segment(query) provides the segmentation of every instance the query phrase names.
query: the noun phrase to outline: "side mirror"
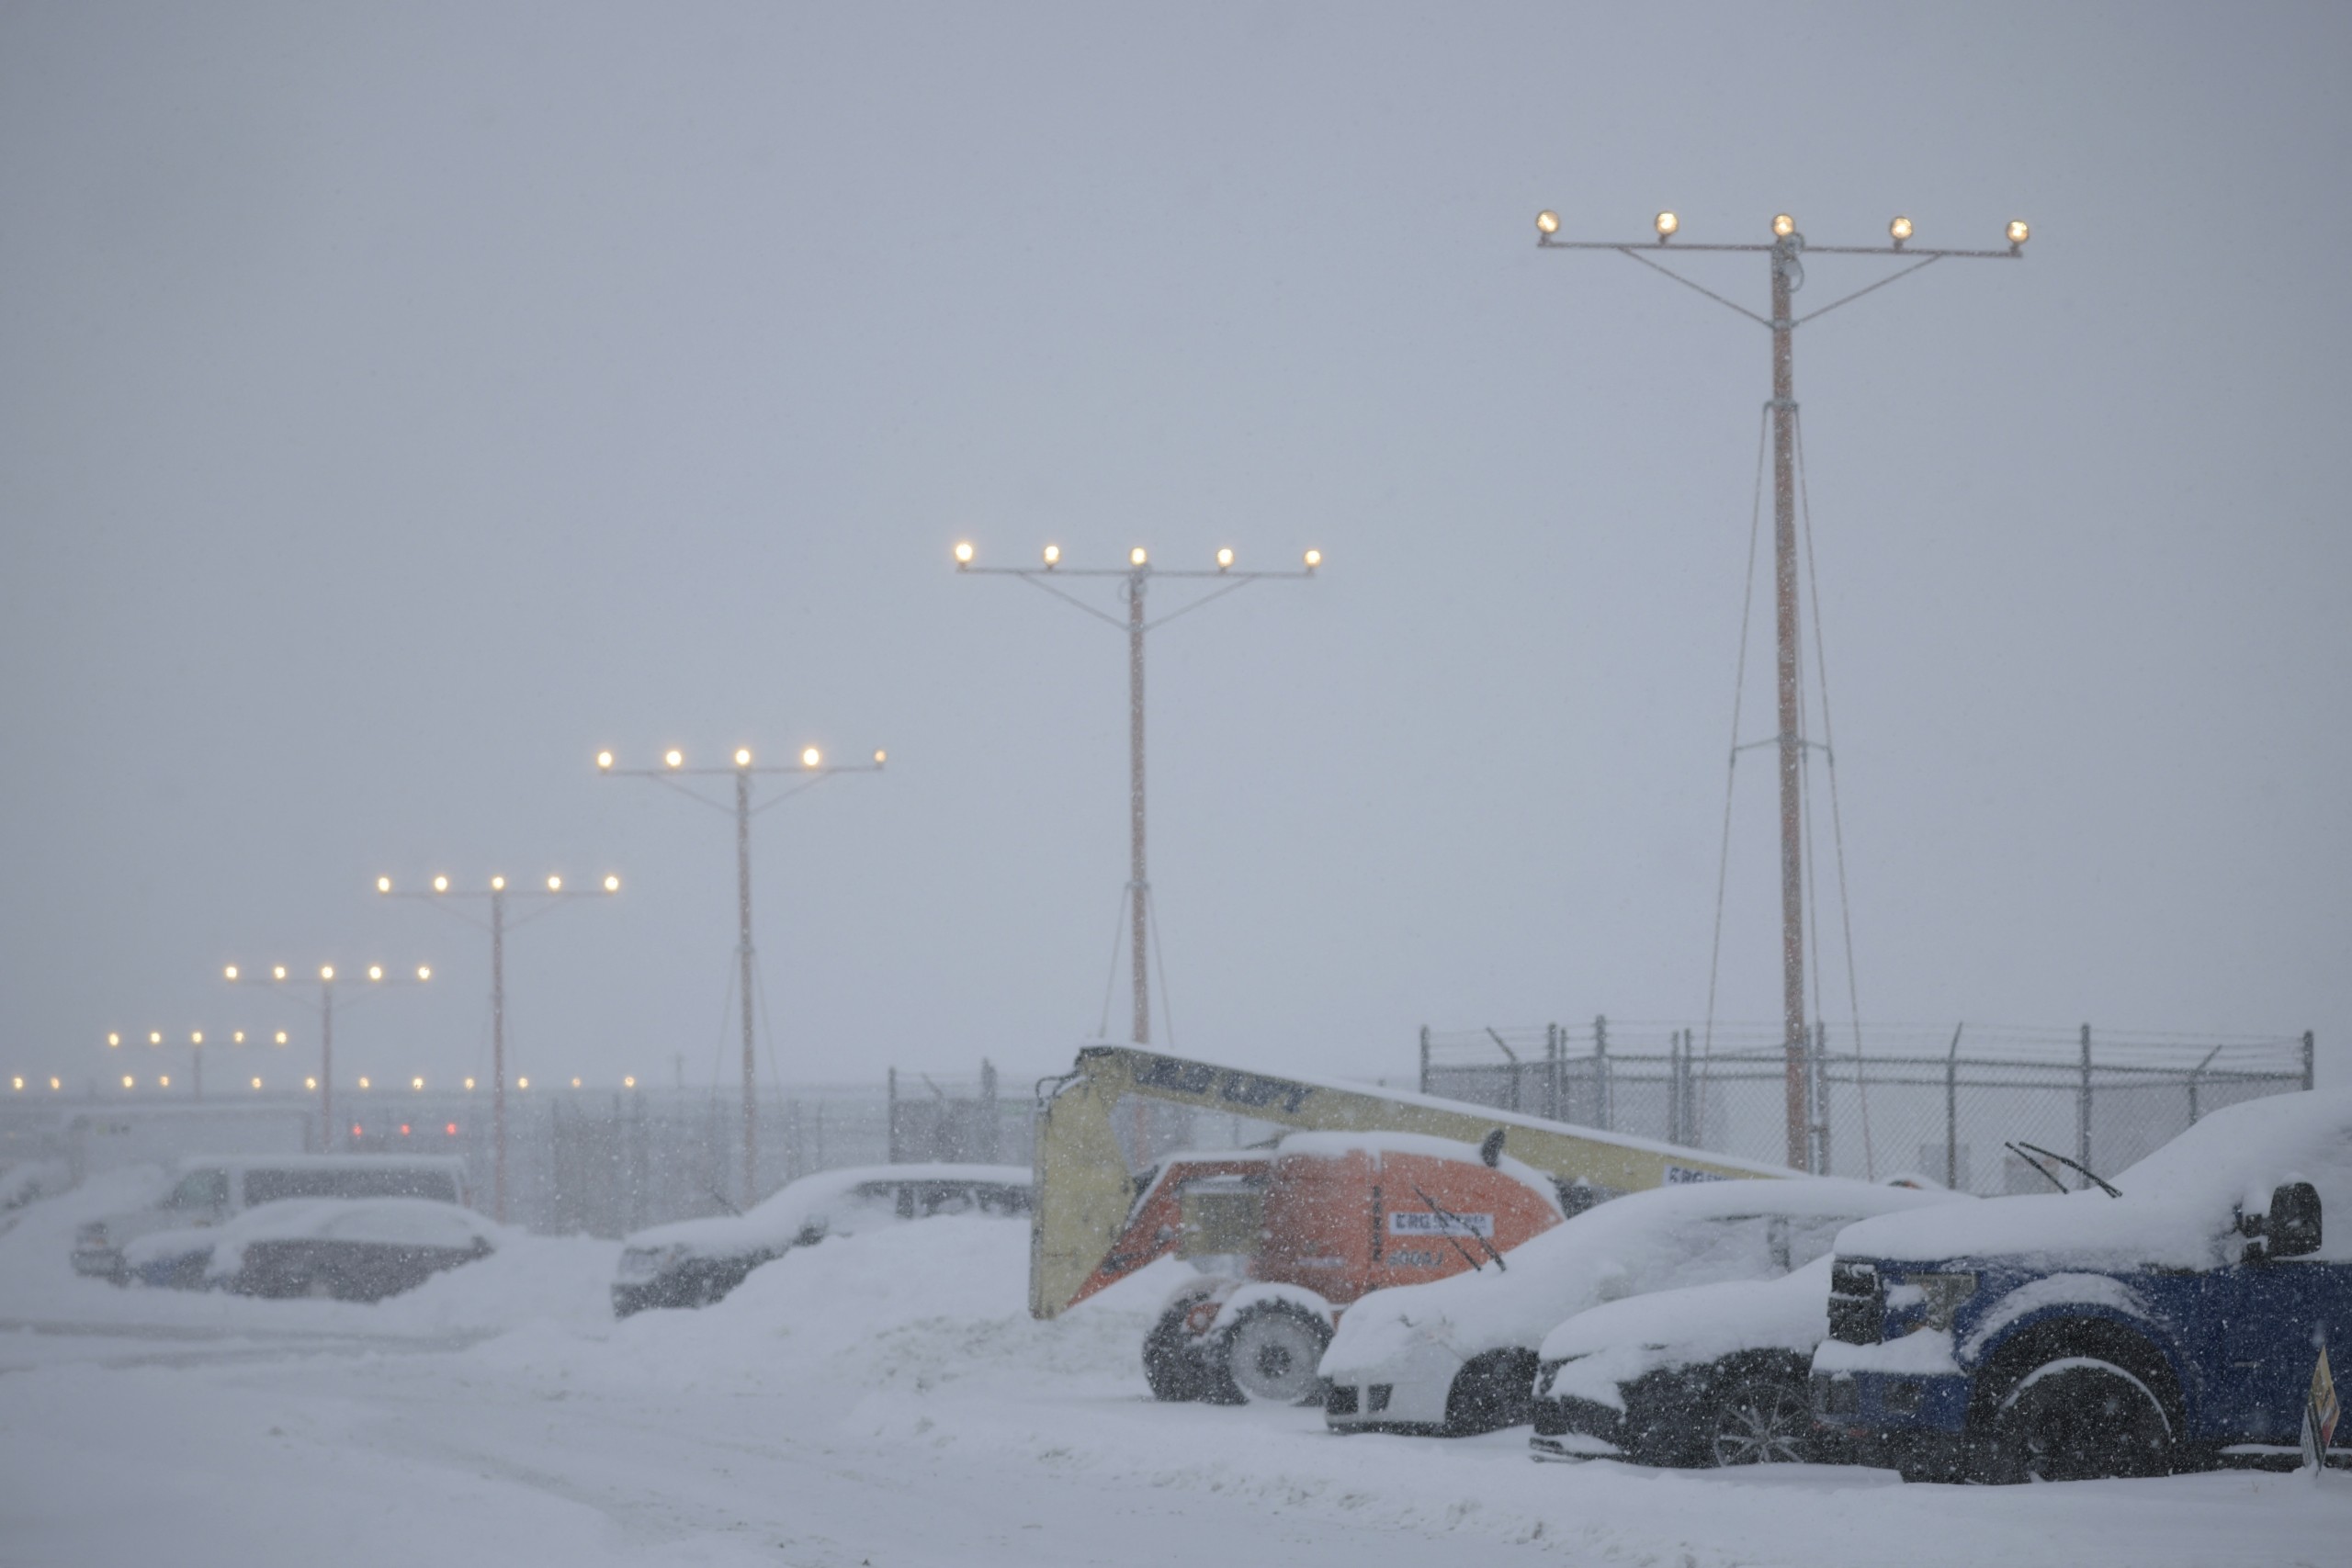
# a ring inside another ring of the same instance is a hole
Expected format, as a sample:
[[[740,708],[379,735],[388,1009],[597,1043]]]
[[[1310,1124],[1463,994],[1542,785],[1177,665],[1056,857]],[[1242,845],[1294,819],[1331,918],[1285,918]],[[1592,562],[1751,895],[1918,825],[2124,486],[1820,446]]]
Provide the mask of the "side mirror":
[[[2312,1183],[2293,1181],[2274,1189],[2264,1230],[2268,1256],[2281,1258],[2308,1255],[2319,1250],[2323,1237],[2321,1200]]]

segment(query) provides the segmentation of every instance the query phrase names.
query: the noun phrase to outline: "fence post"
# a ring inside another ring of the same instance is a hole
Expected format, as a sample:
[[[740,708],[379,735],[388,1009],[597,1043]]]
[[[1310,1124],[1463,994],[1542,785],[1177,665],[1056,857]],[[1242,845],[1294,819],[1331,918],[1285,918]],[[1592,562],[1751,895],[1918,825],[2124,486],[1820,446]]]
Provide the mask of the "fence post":
[[[1965,1022],[1956,1026],[1948,1054],[1946,1082],[1946,1125],[1947,1136],[1946,1187],[1955,1191],[1960,1190],[1957,1156],[1957,1052]]]
[[[2078,1091],[2076,1158],[2083,1167],[2091,1166],[2092,1105],[2092,1029],[2085,1022],[2080,1029],[2080,1086]],[[2088,1185],[2087,1179],[2077,1179],[2077,1190],[2086,1190]]]
[[[2313,1031],[2306,1030],[2301,1036],[2302,1066],[2302,1087],[2306,1091],[2314,1088],[2314,1054],[2315,1039]]]
[[[1595,1122],[1601,1131],[1612,1130],[1605,1015],[1597,1015],[1595,1021],[1594,1076]]]
[[[1546,1047],[1546,1119],[1555,1122],[1561,1120],[1561,1089],[1562,1046],[1560,1027],[1555,1022],[1547,1024]]]
[[[898,1164],[899,1156],[899,1142],[898,1077],[896,1067],[887,1069],[886,1085],[886,1114],[888,1163]]]
[[[1813,1077],[1815,1120],[1816,1174],[1826,1175],[1831,1171],[1831,1145],[1828,1082],[1826,1073],[1826,1022],[1817,1021],[1814,1030]]]
[[[1667,1079],[1666,1137],[1668,1142],[1677,1144],[1683,1143],[1680,1125],[1681,1032],[1679,1029],[1669,1033]]]
[[[1430,1093],[1430,1035],[1429,1027],[1425,1024],[1419,1029],[1419,1092],[1425,1094]]]
[[[998,1076],[991,1061],[984,1056],[981,1066],[981,1090],[985,1130],[978,1153],[983,1163],[997,1164],[1001,1155],[1001,1123],[998,1103]]]

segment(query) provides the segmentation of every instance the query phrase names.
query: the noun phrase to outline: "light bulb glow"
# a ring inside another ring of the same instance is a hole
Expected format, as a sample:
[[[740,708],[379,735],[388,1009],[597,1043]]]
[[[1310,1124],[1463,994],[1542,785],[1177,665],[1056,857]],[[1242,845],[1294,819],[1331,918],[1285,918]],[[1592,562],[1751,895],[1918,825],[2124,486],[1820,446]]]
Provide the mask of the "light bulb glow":
[[[1547,236],[1555,234],[1559,231],[1560,220],[1558,214],[1552,210],[1546,209],[1539,212],[1536,218],[1535,222],[1540,233]]]
[[[1796,222],[1792,216],[1786,213],[1781,213],[1774,217],[1771,223],[1772,232],[1778,237],[1786,238],[1795,232]]]
[[[2009,243],[2013,246],[2020,246],[2030,238],[2030,232],[2029,225],[2023,220],[2011,220],[2005,231]]]
[[[288,976],[288,971],[285,965],[276,965],[273,969],[273,979],[283,982]]]
[[[527,1090],[530,1081],[526,1076],[517,1078],[517,1089]]]
[[[150,1040],[151,1045],[159,1045],[163,1043],[160,1032],[151,1032]]]
[[[191,1032],[191,1043],[199,1046],[203,1043],[203,1035],[201,1031]]]
[[[1905,242],[1913,236],[1914,229],[1912,220],[1905,216],[1898,216],[1892,220],[1889,228],[1890,237],[1897,243]]]
[[[379,894],[389,894],[391,890],[391,880],[387,876],[379,876],[377,880],[377,887]]]
[[[316,1090],[318,1087],[318,1079],[314,1077],[305,1077],[305,1087],[307,1090]]]
[[[975,550],[971,542],[957,542],[954,548],[954,556],[959,566],[970,564],[975,558]]]
[[[684,760],[682,751],[676,749],[672,749],[665,752],[663,759],[666,766],[673,770],[682,767]]]
[[[1234,552],[1228,547],[1221,547],[1216,553],[1216,563],[1220,570],[1227,570],[1232,566],[1234,559]]]
[[[232,1032],[232,1040],[233,1043],[241,1044],[244,1043],[244,1032],[241,1031]]]
[[[632,1076],[626,1076],[623,1080],[625,1089],[634,1089],[637,1086],[637,1079]]]
[[[225,967],[224,973],[227,979],[231,981],[236,981],[239,977],[239,967],[234,964],[230,964]]]
[[[445,874],[436,874],[433,880],[433,889],[437,893],[446,893],[449,886],[449,878]]]
[[[334,970],[332,964],[321,966],[320,977],[322,982],[332,982],[334,977]]]
[[[110,1032],[107,1037],[107,1043],[110,1049],[119,1047],[120,1039],[119,1032]]]
[[[358,1087],[362,1089],[368,1089],[371,1088],[371,1083],[369,1077],[364,1076],[358,1078]]]
[[[419,982],[426,982],[430,980],[432,973],[429,965],[418,965],[416,972],[416,977]]]
[[[813,769],[820,765],[821,754],[819,749],[812,746],[804,750],[800,759],[804,767]]]
[[[132,1077],[126,1075],[122,1079],[122,1089],[130,1089],[134,1085],[134,1080]]]
[[[422,1091],[424,1086],[424,1081],[421,1076],[412,1078],[412,1089]]]
[[[740,768],[749,768],[752,762],[752,754],[748,748],[738,750],[734,754],[735,764]]]
[[[615,874],[607,874],[604,879],[603,886],[605,892],[609,894],[616,893],[620,889],[620,879]]]
[[[280,1031],[276,1032],[274,1043],[282,1046],[288,1043],[288,1036],[286,1031]]]
[[[1132,548],[1129,557],[1131,566],[1139,568],[1148,564],[1148,558],[1147,549],[1139,546]]]
[[[263,1087],[263,1080],[258,1077],[254,1077],[251,1080],[251,1087],[255,1090],[260,1090]]]
[[[882,750],[876,750],[874,754],[874,761],[876,767],[881,767],[887,763],[887,752]]]
[[[1658,212],[1654,220],[1656,231],[1661,239],[1669,238],[1679,231],[1679,224],[1678,215],[1671,210]]]
[[[1304,560],[1306,568],[1310,571],[1317,568],[1322,562],[1322,554],[1319,549],[1310,548],[1305,552]]]
[[[16,1090],[21,1091],[25,1086],[25,1080],[21,1076],[12,1078],[12,1088]]]
[[[158,1077],[158,1087],[168,1089],[171,1081],[168,1074]]]
[[[562,882],[560,875],[550,874],[547,879],[547,886],[549,892],[558,892],[561,891]]]
[[[53,1092],[62,1089],[62,1079],[57,1077],[51,1077],[49,1081],[50,1087]]]
[[[477,1085],[474,1077],[468,1077],[463,1080],[465,1089],[469,1091],[473,1090]]]
[[[582,1080],[576,1077],[571,1079],[571,1087],[576,1089],[582,1088]]]
[[[494,874],[491,880],[490,886],[492,891],[503,891],[506,885],[506,880],[503,874]]]
[[[1043,549],[1043,559],[1046,566],[1051,568],[1057,565],[1061,558],[1061,551],[1057,545],[1048,544]]]
[[[601,770],[609,770],[614,766],[615,761],[614,754],[609,750],[602,750],[597,753],[595,761],[597,767]]]
[[[370,965],[368,971],[368,976],[372,981],[380,982],[383,977],[383,970],[381,964]]]

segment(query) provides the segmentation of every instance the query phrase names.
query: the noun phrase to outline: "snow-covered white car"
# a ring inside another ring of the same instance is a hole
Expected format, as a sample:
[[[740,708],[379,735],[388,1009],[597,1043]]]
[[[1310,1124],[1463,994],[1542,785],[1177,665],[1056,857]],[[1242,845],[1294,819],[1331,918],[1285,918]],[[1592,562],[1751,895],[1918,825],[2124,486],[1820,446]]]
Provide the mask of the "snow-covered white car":
[[[1699,1283],[1776,1278],[1827,1254],[1838,1231],[1859,1219],[1947,1201],[1951,1194],[1826,1177],[1698,1182],[1634,1192],[1591,1208],[1506,1255],[1507,1269],[1491,1267],[1433,1282],[1373,1292],[1347,1312],[1318,1368],[1331,1388],[1325,1413],[1330,1428],[1465,1435],[1526,1422],[1543,1338],[1566,1318],[1608,1301]]]
[[[1777,1280],[1721,1281],[1605,1303],[1566,1320],[1539,1347],[1530,1450],[1539,1458],[1620,1457],[1652,1466],[1706,1466],[1797,1461],[1818,1456],[1807,1384],[1814,1350],[1826,1336],[1830,1259],[1826,1255]]]
[[[84,1223],[77,1231],[72,1260],[75,1272],[124,1284],[130,1278],[124,1249],[130,1241],[157,1232],[219,1225],[256,1206],[293,1199],[404,1197],[459,1205],[467,1201],[466,1168],[459,1157],[365,1155],[296,1156],[194,1159],[175,1171],[169,1189],[151,1206]]]
[[[186,1289],[210,1288],[265,1297],[319,1297],[370,1302],[413,1289],[433,1274],[488,1257],[495,1248],[496,1226],[480,1215],[452,1203],[416,1198],[289,1199],[259,1205],[221,1225],[154,1232],[127,1243],[122,1253],[130,1275],[143,1283]]]
[[[1034,1208],[1033,1174],[1028,1168],[967,1164],[906,1164],[832,1169],[803,1177],[743,1213],[667,1223],[628,1236],[611,1292],[616,1317],[656,1307],[698,1308],[722,1299],[755,1268],[799,1246],[879,1224],[946,1214],[996,1215],[1026,1219]]]

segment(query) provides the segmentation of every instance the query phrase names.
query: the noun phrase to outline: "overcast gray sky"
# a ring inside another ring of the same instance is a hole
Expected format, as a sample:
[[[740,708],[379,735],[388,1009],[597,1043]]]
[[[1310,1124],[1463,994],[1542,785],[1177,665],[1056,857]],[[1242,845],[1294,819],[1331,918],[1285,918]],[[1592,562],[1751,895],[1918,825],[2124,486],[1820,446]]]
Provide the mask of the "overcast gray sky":
[[[2352,1065],[2346,378],[2349,15],[2338,6],[31,6],[0,8],[0,719],[8,740],[0,853],[0,1071],[96,1075],[107,1030],[294,1029],[298,1072],[316,1041],[305,1013],[219,981],[222,964],[433,963],[435,985],[351,1013],[339,1043],[347,1071],[454,1077],[486,1060],[487,941],[424,908],[373,899],[373,878],[622,874],[620,901],[564,910],[513,939],[508,985],[520,1070],[707,1080],[721,1065],[734,904],[728,822],[650,784],[594,777],[592,755],[890,749],[887,775],[836,779],[756,822],[758,935],[785,1077],[842,1081],[903,1068],[1050,1070],[1100,1020],[1125,853],[1125,679],[1119,637],[1008,580],[958,579],[948,549],[1111,565],[1137,543],[1169,564],[1329,558],[1313,583],[1261,585],[1167,629],[1152,666],[1153,865],[1178,1045],[1305,1073],[1407,1073],[1417,1027],[1702,1014],[1766,335],[1617,256],[1538,254],[1531,219],[1549,205],[1576,234],[1638,237],[1669,206],[1690,240],[1755,241],[1787,209],[1815,243],[1875,243],[1902,210],[1926,243],[1992,244],[2012,215],[2035,225],[2024,265],[1947,263],[1802,331],[1797,347],[1865,1018],[2320,1034],[2323,1077]],[[1754,766],[1736,798],[1721,1012],[1778,1013],[1770,773]],[[1760,258],[1688,263],[1710,287],[1762,310]],[[1884,269],[1815,258],[1813,303]]]

